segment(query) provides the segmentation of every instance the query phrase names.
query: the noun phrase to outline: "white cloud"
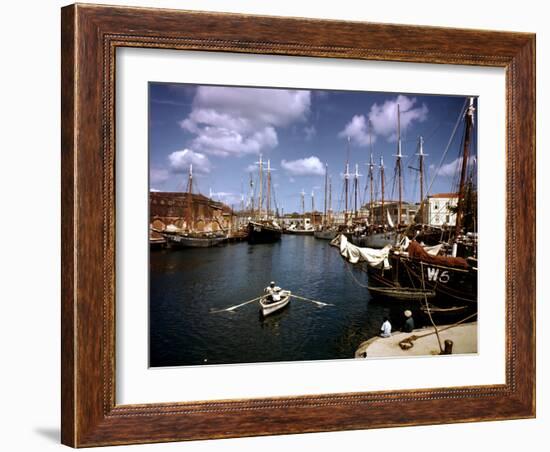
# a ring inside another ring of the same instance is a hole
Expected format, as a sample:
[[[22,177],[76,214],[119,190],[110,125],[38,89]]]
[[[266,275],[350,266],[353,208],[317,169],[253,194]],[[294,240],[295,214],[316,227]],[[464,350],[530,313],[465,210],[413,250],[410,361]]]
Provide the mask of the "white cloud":
[[[437,170],[436,174],[437,176],[446,177],[454,176],[458,174],[462,167],[462,158],[458,158],[453,161],[449,163],[443,165]],[[475,163],[475,158],[471,158],[468,162],[468,167],[472,167]],[[435,165],[430,165],[430,170],[435,170]]]
[[[354,115],[352,119],[341,132],[340,132],[338,136],[344,138],[348,137],[355,143],[360,146],[365,146],[369,145],[369,137],[367,125],[367,121],[364,115]],[[372,135],[372,143],[376,142],[376,136]]]
[[[291,161],[281,160],[281,167],[285,169],[287,173],[293,176],[320,175],[325,175],[325,167],[318,157],[314,156],[309,156],[311,157]]]
[[[422,122],[427,119],[428,111],[428,107],[424,104],[415,108],[417,99],[408,97],[403,95],[399,95],[393,100],[389,100],[380,105],[375,103],[371,108],[367,118],[370,120],[375,134],[386,137],[390,141],[395,141],[397,138],[397,104],[400,108],[401,128],[403,133],[414,121]]]
[[[310,110],[311,96],[309,91],[216,87],[202,86],[197,89],[193,102],[192,110],[188,117],[180,122],[180,126],[185,130],[195,135],[191,147],[198,152],[222,156],[255,154],[272,149],[278,145],[276,127],[284,127],[292,123],[305,120]]]
[[[178,173],[188,171],[191,164],[193,165],[193,171],[199,173],[203,173],[205,174],[210,172],[212,167],[210,162],[207,156],[201,153],[195,152],[189,149],[176,151],[171,153],[168,158],[172,172]]]
[[[230,206],[233,205],[237,205],[241,203],[242,199],[241,194],[229,192],[212,192],[210,195],[212,199],[218,200]]]
[[[160,192],[161,190],[154,188],[151,187],[149,190],[151,192]]]

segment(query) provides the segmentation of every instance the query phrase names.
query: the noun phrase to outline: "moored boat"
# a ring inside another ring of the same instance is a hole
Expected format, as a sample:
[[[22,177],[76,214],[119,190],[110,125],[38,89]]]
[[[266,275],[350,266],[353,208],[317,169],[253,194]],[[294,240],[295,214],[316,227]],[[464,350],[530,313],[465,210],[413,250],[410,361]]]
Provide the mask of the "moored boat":
[[[227,238],[227,231],[223,229],[217,230],[198,230],[195,226],[196,223],[193,196],[193,167],[191,163],[189,167],[188,181],[186,194],[185,227],[181,228],[171,224],[162,230],[152,229],[153,232],[162,236],[167,248],[204,248],[216,246],[226,242]]]
[[[338,231],[333,228],[329,228],[331,229],[325,229],[317,230],[314,232],[314,236],[316,239],[327,240],[332,240],[338,235]]]
[[[281,226],[277,223],[272,215],[271,206],[272,187],[271,186],[271,167],[270,160],[267,161],[267,181],[266,210],[263,209],[263,164],[264,164],[261,153],[258,163],[259,167],[259,181],[258,208],[253,217],[248,223],[247,228],[247,239],[249,244],[274,243],[281,239],[282,230]],[[253,186],[251,179],[251,187]],[[254,198],[253,193],[251,198]]]
[[[298,235],[314,235],[315,230],[311,227],[307,228],[298,228],[293,225],[290,227],[285,229],[284,232],[285,234]]]
[[[358,236],[352,236],[351,239],[352,243],[358,246],[379,249],[383,248],[388,245],[395,245],[398,241],[400,235],[395,231],[386,231],[382,232],[375,232]]]
[[[198,233],[175,233],[165,232],[163,235],[166,241],[167,246],[171,248],[198,248],[211,247],[223,244],[227,240],[227,236],[224,234],[216,234],[206,233],[202,234]]]
[[[259,303],[261,313],[264,317],[269,315],[282,309],[288,305],[290,301],[291,295],[291,291],[285,290],[280,291],[281,299],[278,301],[271,301],[270,297],[271,296],[267,295],[261,298]]]
[[[369,280],[369,291],[374,295],[383,295],[390,298],[403,299],[410,299],[415,295],[425,293],[427,298],[433,298],[448,302],[477,303],[477,269],[475,260],[468,260],[458,257],[431,255],[416,241],[410,241],[406,252],[391,250],[388,256],[389,269],[384,269],[367,266],[367,273]],[[426,297],[420,296],[421,301]]]
[[[250,221],[248,224],[248,242],[252,244],[265,243],[271,243],[276,242],[280,240],[282,231],[279,225],[273,222],[265,221]]]

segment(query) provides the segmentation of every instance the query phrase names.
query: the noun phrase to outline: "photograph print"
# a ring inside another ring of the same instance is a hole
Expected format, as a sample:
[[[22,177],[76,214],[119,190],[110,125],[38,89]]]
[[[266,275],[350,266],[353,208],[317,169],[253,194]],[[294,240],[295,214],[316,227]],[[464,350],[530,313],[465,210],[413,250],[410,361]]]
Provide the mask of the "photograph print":
[[[474,354],[478,352],[478,305],[477,124],[478,98],[466,96],[383,92],[200,85],[149,82],[149,367],[187,366],[352,359],[369,359]]]

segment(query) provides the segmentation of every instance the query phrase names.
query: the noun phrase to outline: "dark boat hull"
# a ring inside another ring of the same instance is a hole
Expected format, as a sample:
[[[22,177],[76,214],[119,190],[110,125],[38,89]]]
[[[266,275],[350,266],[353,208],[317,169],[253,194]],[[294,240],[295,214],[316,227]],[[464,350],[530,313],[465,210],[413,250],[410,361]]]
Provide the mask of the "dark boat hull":
[[[166,234],[165,237],[167,246],[171,248],[201,248],[212,247],[220,245],[224,243],[228,239],[225,237],[198,237],[186,236],[175,234]]]
[[[313,229],[309,230],[293,229],[288,229],[284,231],[285,234],[296,235],[314,235],[314,231]]]
[[[281,238],[281,230],[277,228],[259,223],[252,222],[248,224],[248,242],[252,244],[263,243],[273,243],[279,241]]]
[[[367,271],[369,279],[369,285],[374,289],[370,292],[374,295],[379,295],[380,289],[386,289],[386,296],[392,293],[390,289],[396,289],[396,298],[400,300],[399,293],[411,288],[411,292],[422,290],[435,293],[433,299],[446,303],[477,303],[477,269],[472,267],[468,268],[446,266],[407,257],[392,255],[389,260],[392,269],[386,270],[369,267]]]

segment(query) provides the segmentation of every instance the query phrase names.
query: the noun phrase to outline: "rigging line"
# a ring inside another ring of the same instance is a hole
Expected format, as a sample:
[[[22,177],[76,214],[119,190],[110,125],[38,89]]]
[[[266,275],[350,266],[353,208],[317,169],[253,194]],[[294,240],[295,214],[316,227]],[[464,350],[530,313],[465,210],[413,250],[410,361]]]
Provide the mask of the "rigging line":
[[[457,322],[453,324],[443,328],[439,330],[440,333],[444,331],[448,330],[466,322],[477,315],[477,312],[476,312]],[[411,336],[410,338],[414,340],[415,340],[429,336],[435,334],[435,330],[434,332],[426,333],[422,335],[416,336]]]
[[[467,104],[469,99],[465,99],[463,106],[460,112],[444,152],[436,169],[432,177],[430,184],[427,189],[426,193],[428,194],[431,192],[431,188],[434,182],[438,172],[441,167],[449,149],[453,141],[459,125],[465,113]]]
[[[407,263],[404,260],[403,263],[407,272],[407,274],[411,283],[412,287],[416,289],[416,287],[411,275],[411,270]]]
[[[357,279],[347,264],[347,261],[344,260],[344,266],[346,270],[347,270],[354,281],[357,284],[361,287],[366,288],[368,288],[368,285],[365,285],[358,281]]]
[[[427,298],[427,295],[424,295],[424,300],[426,307],[428,316],[434,328],[441,354],[444,350],[443,347],[441,343],[441,339],[439,333],[439,331],[432,317],[431,312]],[[422,287],[425,293],[425,283],[423,267],[423,263],[421,262],[422,283]]]

